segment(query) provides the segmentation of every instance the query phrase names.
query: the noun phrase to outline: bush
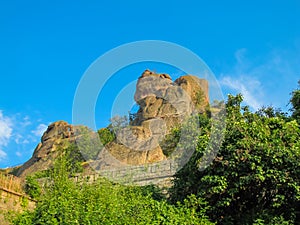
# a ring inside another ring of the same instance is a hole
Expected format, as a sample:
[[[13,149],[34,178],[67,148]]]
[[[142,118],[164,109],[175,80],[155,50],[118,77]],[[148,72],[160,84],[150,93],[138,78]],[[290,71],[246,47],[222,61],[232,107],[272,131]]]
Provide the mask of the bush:
[[[26,194],[27,194],[32,198],[36,199],[37,198],[41,195],[41,188],[39,184],[36,179],[32,176],[28,176],[26,177],[25,190]]]
[[[53,170],[51,171],[50,180],[46,186],[45,191],[33,212],[25,212],[21,214],[14,220],[14,224],[22,225],[29,224],[120,224],[211,224],[205,216],[205,204],[201,202],[193,196],[186,200],[183,204],[171,205],[164,200],[155,200],[152,196],[153,190],[146,188],[127,186],[112,183],[104,179],[99,179],[95,184],[80,183],[76,183],[69,179],[68,164],[67,159],[62,157],[57,161]],[[194,210],[196,204],[201,210]]]
[[[102,128],[98,130],[98,134],[101,142],[104,146],[109,143],[115,139],[115,135],[114,134],[110,129],[106,128]]]

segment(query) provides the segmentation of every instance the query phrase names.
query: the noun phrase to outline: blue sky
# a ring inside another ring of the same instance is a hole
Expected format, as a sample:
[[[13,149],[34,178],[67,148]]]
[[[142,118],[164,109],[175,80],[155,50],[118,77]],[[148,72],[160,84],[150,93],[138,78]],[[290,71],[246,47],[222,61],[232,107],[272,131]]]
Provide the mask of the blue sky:
[[[244,93],[246,103],[255,109],[265,105],[271,105],[286,110],[291,91],[297,87],[297,82],[300,78],[300,0],[280,1],[220,1],[108,1],[11,1],[0,1],[0,167],[13,166],[24,162],[29,159],[43,132],[49,123],[59,120],[72,121],[72,104],[77,84],[90,64],[107,51],[125,43],[142,40],[162,40],[176,43],[189,49],[201,57],[214,73],[221,86],[225,96],[229,93]],[[165,65],[147,63],[132,66],[117,73],[111,84],[106,86],[106,92],[99,96],[95,117],[99,128],[108,124],[113,97],[120,86],[135,80],[145,68],[153,69],[159,72],[169,72],[174,78],[179,74],[177,69]]]

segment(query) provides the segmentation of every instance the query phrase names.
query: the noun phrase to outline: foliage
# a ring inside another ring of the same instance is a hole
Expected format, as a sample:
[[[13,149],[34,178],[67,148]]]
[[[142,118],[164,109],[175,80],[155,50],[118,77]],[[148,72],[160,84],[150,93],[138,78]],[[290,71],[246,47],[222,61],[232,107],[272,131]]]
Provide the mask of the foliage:
[[[177,127],[171,130],[169,134],[166,135],[164,139],[160,142],[160,145],[165,156],[169,157],[172,153],[176,147],[180,139],[181,129]]]
[[[297,121],[300,125],[300,88],[299,90],[300,86],[300,79],[298,82],[298,89],[297,89],[292,92],[292,96],[290,100],[290,102],[292,105],[293,106],[292,111],[292,117],[297,120]]]
[[[279,109],[274,109],[273,107],[269,106],[267,107],[263,107],[256,112],[255,113],[259,115],[261,117],[268,117],[266,118],[278,117],[283,119],[287,121],[289,121],[290,120],[287,115],[287,113],[283,112]]]
[[[39,179],[49,177],[51,172],[51,167],[50,169],[38,171],[36,172],[32,175],[31,176],[36,179]]]
[[[211,113],[204,113],[187,121],[187,125],[174,129],[163,141],[162,146],[165,154],[169,156],[177,145],[183,145],[180,141],[182,134],[189,134],[185,139],[183,149],[197,148],[190,160],[175,176],[174,185],[169,192],[170,198],[168,202],[155,186],[140,187],[124,186],[112,183],[104,179],[99,179],[95,184],[75,183],[69,178],[82,160],[77,146],[71,146],[56,162],[54,168],[48,171],[50,179],[35,211],[22,213],[14,220],[14,224],[187,224],[211,224],[208,218],[220,224],[296,224],[300,222],[300,129],[299,125],[300,111],[300,90],[296,89],[292,94],[291,103],[293,107],[291,117],[279,110],[268,107],[264,107],[256,112],[251,112],[247,106],[241,106],[243,95],[229,96],[226,105],[226,120],[222,121],[222,115],[217,122],[213,121],[211,117],[217,114],[223,115],[223,102],[216,102]],[[128,125],[127,117],[112,118],[110,127],[97,131],[104,146],[115,138],[114,133]],[[210,155],[216,151],[219,143],[223,143],[215,158],[205,170],[199,169]],[[216,130],[224,135],[224,139],[219,135],[213,134]],[[88,146],[89,140],[81,142]],[[227,129],[222,129],[225,121]]]
[[[241,107],[242,95],[229,96],[226,106],[227,113],[225,139],[217,156],[210,166],[204,171],[198,171],[198,165],[206,149],[210,136],[209,129],[199,137],[198,148],[191,160],[176,176],[174,187],[171,192],[173,201],[184,200],[186,196],[193,194],[202,199],[208,201],[210,207],[208,214],[210,218],[222,224],[263,224],[273,224],[278,222],[282,223],[293,223],[300,220],[299,210],[300,206],[300,165],[299,160],[300,154],[299,125],[294,121],[286,121],[284,117],[270,111],[266,114],[262,113],[251,113],[247,107]]]
[[[201,90],[200,90],[196,92],[195,95],[192,100],[193,100],[193,104],[194,103],[196,108],[200,108],[204,106],[205,103],[206,105],[205,97],[204,92]]]
[[[102,128],[98,130],[98,134],[101,142],[103,146],[104,145],[105,146],[107,144],[111,142],[115,139],[115,136],[113,132],[108,128]]]
[[[151,189],[114,184],[104,179],[99,179],[95,184],[77,183],[69,179],[70,174],[68,167],[69,163],[66,157],[61,157],[56,163],[51,175],[50,180],[46,186],[45,191],[37,205],[37,208],[32,212],[27,211],[21,214],[14,220],[14,224],[105,224],[211,224],[204,215],[206,210],[205,203],[193,196],[189,197],[185,202],[177,204],[176,206],[168,204],[165,200],[155,200],[150,193],[153,193]],[[202,210],[195,210],[196,206]]]
[[[25,185],[25,189],[26,195],[27,193],[30,197],[35,199],[39,197],[41,193],[41,188],[38,182],[35,177],[31,176],[27,176],[26,179]]]
[[[83,158],[82,153],[79,149],[77,144],[70,144],[67,148],[63,150],[63,154],[60,156],[58,158],[54,163],[55,164],[60,162],[61,158],[68,158],[67,162],[66,160],[66,165],[70,174],[78,173],[83,171],[82,162],[86,161],[85,160],[85,158]],[[49,175],[51,175],[52,174],[48,172],[45,173]]]
[[[77,158],[82,161],[86,161],[96,159],[97,156],[101,148],[101,144],[98,135],[88,128],[83,126],[78,128],[77,127],[76,134],[77,135],[76,142],[76,146],[73,146],[74,152],[75,153]]]

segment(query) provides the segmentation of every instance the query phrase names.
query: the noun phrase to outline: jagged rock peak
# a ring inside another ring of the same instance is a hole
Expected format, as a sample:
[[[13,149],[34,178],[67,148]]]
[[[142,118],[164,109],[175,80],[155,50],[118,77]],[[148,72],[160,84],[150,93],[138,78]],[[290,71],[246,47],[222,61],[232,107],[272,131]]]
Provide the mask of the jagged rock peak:
[[[36,147],[31,158],[19,168],[17,176],[24,177],[37,171],[49,169],[52,164],[54,159],[59,155],[59,149],[68,147],[70,143],[74,143],[76,136],[73,132],[78,128],[71,125],[64,121],[58,121],[49,125],[47,129],[41,138],[41,141]]]
[[[204,112],[209,103],[208,90],[208,84],[207,80],[198,78],[198,77],[190,75],[181,76],[173,82],[171,78],[168,74],[158,74],[149,70],[145,70],[139,78],[136,85],[136,91],[134,97],[135,101],[140,107],[136,115],[136,119],[132,123],[132,125],[142,125],[143,122],[150,119],[161,118],[167,122],[167,127],[170,128],[175,124],[181,121],[187,116],[193,113],[200,113]]]
[[[172,80],[171,76],[169,74],[161,73],[163,74],[158,74],[154,72],[149,70],[150,69],[146,69],[142,74],[140,77],[141,78],[152,76],[157,77],[164,78],[168,78],[166,79]]]
[[[43,142],[49,139],[54,138],[68,138],[74,135],[74,130],[73,126],[64,121],[58,121],[49,125],[47,129],[43,135],[41,139],[41,142]]]

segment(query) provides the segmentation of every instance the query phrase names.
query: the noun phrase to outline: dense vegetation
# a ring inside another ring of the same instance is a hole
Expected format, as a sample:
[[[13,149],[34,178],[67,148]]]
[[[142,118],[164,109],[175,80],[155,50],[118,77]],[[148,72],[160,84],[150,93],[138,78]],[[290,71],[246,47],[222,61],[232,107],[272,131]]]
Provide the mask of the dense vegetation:
[[[104,179],[100,179],[95,184],[77,183],[69,179],[70,164],[66,157],[61,157],[56,163],[54,169],[50,171],[49,183],[47,184],[43,194],[39,199],[36,209],[32,212],[28,211],[17,216],[14,220],[14,224],[29,224],[27,225],[37,224],[133,224],[211,224],[205,216],[205,204],[192,196],[188,198],[181,204],[171,205],[158,194],[154,195],[153,187],[140,187],[124,186],[112,183]],[[193,205],[202,205],[201,210],[195,210]]]
[[[300,79],[298,82],[298,89],[297,89],[292,92],[292,96],[290,102],[292,105],[292,110],[291,108],[292,114],[292,118],[294,118],[300,125],[300,88],[299,90],[300,86]]]
[[[251,224],[255,222],[259,224],[273,224],[294,223],[300,220],[300,165],[299,161],[300,151],[299,126],[296,121],[286,117],[283,113],[273,111],[269,108],[263,109],[256,113],[251,113],[246,106],[241,108],[242,96],[230,96],[226,106],[227,112],[225,139],[217,156],[208,168],[203,171],[198,171],[198,164],[204,153],[210,136],[209,129],[199,137],[198,148],[192,159],[176,176],[175,184],[171,193],[173,201],[182,200],[191,194],[208,201],[210,207],[208,211],[209,218],[222,224]]]
[[[176,174],[174,184],[169,192],[170,198],[164,199],[157,190],[151,190],[147,187],[133,187],[114,184],[102,179],[92,185],[75,183],[68,179],[74,160],[70,162],[62,158],[58,160],[55,167],[50,173],[50,180],[39,200],[36,210],[32,212],[26,212],[20,215],[15,219],[14,224],[211,224],[210,221],[223,224],[299,224],[300,218],[300,155],[300,90],[296,89],[291,96],[291,115],[269,107],[263,108],[257,112],[251,112],[247,106],[242,106],[242,95],[229,96],[226,105],[226,127],[224,131],[224,140],[216,157],[205,170],[199,170],[199,165],[206,151],[209,140],[214,138],[211,134],[212,127],[210,114],[198,115],[201,128],[197,142],[197,149],[188,164]],[[167,155],[171,153],[180,135],[180,128],[176,128],[164,141],[164,150]],[[110,130],[104,129],[98,132],[104,145],[115,138]]]

